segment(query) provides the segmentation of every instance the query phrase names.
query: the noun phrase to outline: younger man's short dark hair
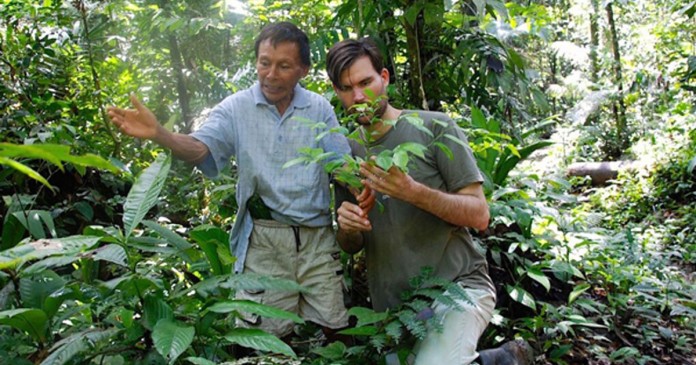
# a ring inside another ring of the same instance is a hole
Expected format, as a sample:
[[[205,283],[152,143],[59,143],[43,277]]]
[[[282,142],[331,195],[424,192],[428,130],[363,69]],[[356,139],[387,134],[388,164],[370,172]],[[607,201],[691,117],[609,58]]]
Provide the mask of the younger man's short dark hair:
[[[373,67],[378,73],[382,72],[383,67],[383,58],[381,53],[375,42],[368,38],[363,38],[358,40],[351,39],[347,39],[337,43],[330,49],[327,55],[327,74],[334,85],[338,85],[340,78],[342,72],[351,67],[356,60],[364,56],[369,58]]]

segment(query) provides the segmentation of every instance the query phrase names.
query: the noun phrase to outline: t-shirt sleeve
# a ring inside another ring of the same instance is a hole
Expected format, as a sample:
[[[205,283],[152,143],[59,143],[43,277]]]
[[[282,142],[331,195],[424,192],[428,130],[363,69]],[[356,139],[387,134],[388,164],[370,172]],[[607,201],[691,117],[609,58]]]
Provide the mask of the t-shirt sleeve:
[[[205,160],[196,166],[200,170],[208,177],[215,177],[229,162],[230,157],[236,154],[237,136],[230,100],[225,100],[214,108],[201,128],[190,134],[194,138],[205,144],[208,148],[210,153]]]
[[[436,127],[435,136],[441,136],[438,141],[445,145],[452,153],[452,158],[438,146],[433,145],[434,152],[439,170],[446,185],[448,192],[454,193],[465,187],[474,183],[480,183],[484,181],[482,175],[477,166],[476,160],[471,149],[468,144],[468,140],[464,132],[455,122],[446,117],[446,127],[434,124]]]

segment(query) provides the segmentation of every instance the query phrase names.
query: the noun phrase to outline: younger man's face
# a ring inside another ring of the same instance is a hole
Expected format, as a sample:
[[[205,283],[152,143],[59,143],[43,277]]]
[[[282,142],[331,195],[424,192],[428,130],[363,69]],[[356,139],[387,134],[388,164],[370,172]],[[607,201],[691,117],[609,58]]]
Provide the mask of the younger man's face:
[[[355,61],[350,67],[342,71],[338,85],[334,84],[333,87],[338,97],[347,111],[353,114],[362,114],[357,118],[357,122],[362,125],[370,125],[373,118],[380,118],[385,111],[388,103],[386,96],[386,88],[389,83],[389,73],[385,68],[381,72],[377,72],[367,56],[363,56]],[[367,112],[353,107],[359,104],[369,104],[377,100],[374,111]]]

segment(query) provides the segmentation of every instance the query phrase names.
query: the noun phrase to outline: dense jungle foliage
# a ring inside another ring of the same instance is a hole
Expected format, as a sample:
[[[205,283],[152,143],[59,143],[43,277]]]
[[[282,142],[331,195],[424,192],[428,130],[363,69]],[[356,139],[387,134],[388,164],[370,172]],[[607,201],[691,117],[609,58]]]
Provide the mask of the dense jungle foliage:
[[[688,0],[619,1],[577,0],[506,2],[498,0],[459,1],[407,0],[346,1],[104,0],[0,1],[0,364],[380,364],[387,353],[405,354],[434,318],[424,315],[425,297],[440,298],[442,293],[427,288],[448,286],[426,272],[414,279],[410,302],[388,313],[374,313],[368,306],[361,255],[344,256],[348,303],[357,325],[348,331],[355,344],[325,343],[320,331],[290,313],[251,302],[233,300],[235,290],[254,287],[301,291],[293,283],[233,273],[227,233],[236,213],[234,164],[214,181],[169,156],[156,145],[124,136],[108,122],[105,111],[109,105],[127,106],[129,93],[137,93],[171,131],[189,132],[200,123],[211,106],[255,81],[253,41],[260,28],[269,21],[290,20],[309,33],[314,67],[302,85],[331,99],[343,116],[323,70],[327,48],[344,37],[374,36],[386,55],[392,77],[389,97],[395,106],[446,111],[464,128],[483,174],[492,217],[489,229],[474,236],[486,253],[499,296],[494,317],[478,347],[489,348],[518,337],[531,343],[537,364],[696,364],[696,286],[696,2]],[[233,319],[243,312],[297,321],[297,333],[289,344],[261,331],[236,328]],[[588,177],[567,175],[567,168],[575,162],[625,161],[625,165],[607,185],[594,185]],[[242,359],[241,348],[254,349],[253,356]]]

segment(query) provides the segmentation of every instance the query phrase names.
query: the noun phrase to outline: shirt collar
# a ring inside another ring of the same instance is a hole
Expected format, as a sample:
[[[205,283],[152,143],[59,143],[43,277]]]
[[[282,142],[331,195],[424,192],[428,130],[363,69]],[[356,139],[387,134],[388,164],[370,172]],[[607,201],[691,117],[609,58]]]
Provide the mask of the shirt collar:
[[[294,108],[305,108],[310,106],[309,92],[305,89],[298,83],[294,89],[294,96],[291,102],[290,106],[294,106]],[[270,105],[263,94],[261,88],[260,83],[257,81],[251,88],[255,104],[258,105],[263,105],[270,106]]]

